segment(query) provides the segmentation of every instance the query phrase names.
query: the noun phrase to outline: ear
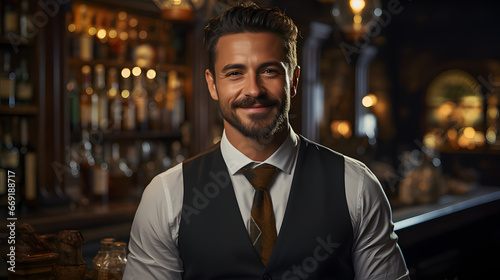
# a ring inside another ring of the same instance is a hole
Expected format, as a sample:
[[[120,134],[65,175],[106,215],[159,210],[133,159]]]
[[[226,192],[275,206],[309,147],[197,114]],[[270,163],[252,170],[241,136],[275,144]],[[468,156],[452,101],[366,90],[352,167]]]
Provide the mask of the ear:
[[[208,89],[213,100],[218,100],[218,96],[216,88],[215,79],[210,70],[206,68],[205,73],[205,77],[208,87]]]
[[[297,88],[300,74],[300,66],[296,66],[296,67],[293,74],[292,80],[291,97],[293,97],[295,96],[297,92]]]

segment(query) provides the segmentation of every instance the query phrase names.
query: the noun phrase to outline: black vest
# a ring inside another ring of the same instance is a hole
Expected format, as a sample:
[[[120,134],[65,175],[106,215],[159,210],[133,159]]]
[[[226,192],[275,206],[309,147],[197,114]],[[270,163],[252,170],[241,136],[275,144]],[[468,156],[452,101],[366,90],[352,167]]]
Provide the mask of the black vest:
[[[344,157],[301,136],[301,143],[294,176],[283,222],[274,248],[268,264],[264,266],[252,245],[249,235],[242,219],[227,168],[218,145],[213,146],[210,150],[183,163],[184,193],[182,215],[179,232],[178,246],[184,267],[183,279],[298,279],[353,279],[354,275],[351,258],[351,250],[353,239],[352,227],[345,195],[344,170]]]

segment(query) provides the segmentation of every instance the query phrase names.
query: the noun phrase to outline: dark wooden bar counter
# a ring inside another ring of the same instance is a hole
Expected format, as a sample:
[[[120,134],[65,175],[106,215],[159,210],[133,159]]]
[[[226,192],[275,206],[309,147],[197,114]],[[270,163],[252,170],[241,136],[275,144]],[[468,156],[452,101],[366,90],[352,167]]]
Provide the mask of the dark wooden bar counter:
[[[441,197],[436,203],[402,207],[398,207],[393,210],[393,219],[395,223],[395,230],[399,237],[399,243],[405,257],[413,279],[494,279],[484,277],[489,276],[493,269],[491,265],[498,262],[499,257],[496,253],[500,248],[500,187],[480,187],[465,195],[449,195]],[[84,258],[90,267],[92,259],[99,249],[99,241],[106,237],[113,237],[118,240],[128,242],[131,224],[137,207],[136,203],[110,203],[106,209],[97,206],[81,207],[73,210],[68,207],[64,208],[48,208],[38,213],[18,216],[18,223],[25,222],[31,224],[39,234],[56,233],[64,229],[77,229],[81,231],[85,239],[83,250]],[[0,275],[4,279],[7,275]]]

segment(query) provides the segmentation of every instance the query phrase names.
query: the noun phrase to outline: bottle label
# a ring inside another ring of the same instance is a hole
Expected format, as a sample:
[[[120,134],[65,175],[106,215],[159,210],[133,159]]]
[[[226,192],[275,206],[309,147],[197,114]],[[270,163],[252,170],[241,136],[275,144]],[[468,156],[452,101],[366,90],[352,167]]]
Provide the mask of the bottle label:
[[[96,195],[103,196],[108,194],[108,187],[109,173],[107,170],[103,170],[100,168],[96,168],[93,175],[93,193]]]
[[[37,196],[36,183],[36,154],[32,152],[30,152],[25,155],[25,170],[24,175],[25,173],[25,199],[28,200],[35,200]]]
[[[31,84],[27,83],[19,83],[17,89],[17,98],[20,100],[26,101],[30,101],[33,97],[33,92]]]

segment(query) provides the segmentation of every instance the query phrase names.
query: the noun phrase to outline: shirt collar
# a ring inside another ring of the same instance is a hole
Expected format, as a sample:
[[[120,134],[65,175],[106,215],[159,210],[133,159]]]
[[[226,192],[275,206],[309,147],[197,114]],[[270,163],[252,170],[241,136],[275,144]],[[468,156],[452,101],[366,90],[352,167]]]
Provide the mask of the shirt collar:
[[[299,138],[289,124],[289,134],[281,146],[267,159],[263,162],[257,162],[250,159],[234,147],[229,141],[226,136],[225,131],[223,133],[220,146],[222,155],[230,173],[233,175],[242,168],[252,163],[256,166],[266,163],[274,166],[286,173],[291,175],[292,168],[296,158],[299,145]]]

